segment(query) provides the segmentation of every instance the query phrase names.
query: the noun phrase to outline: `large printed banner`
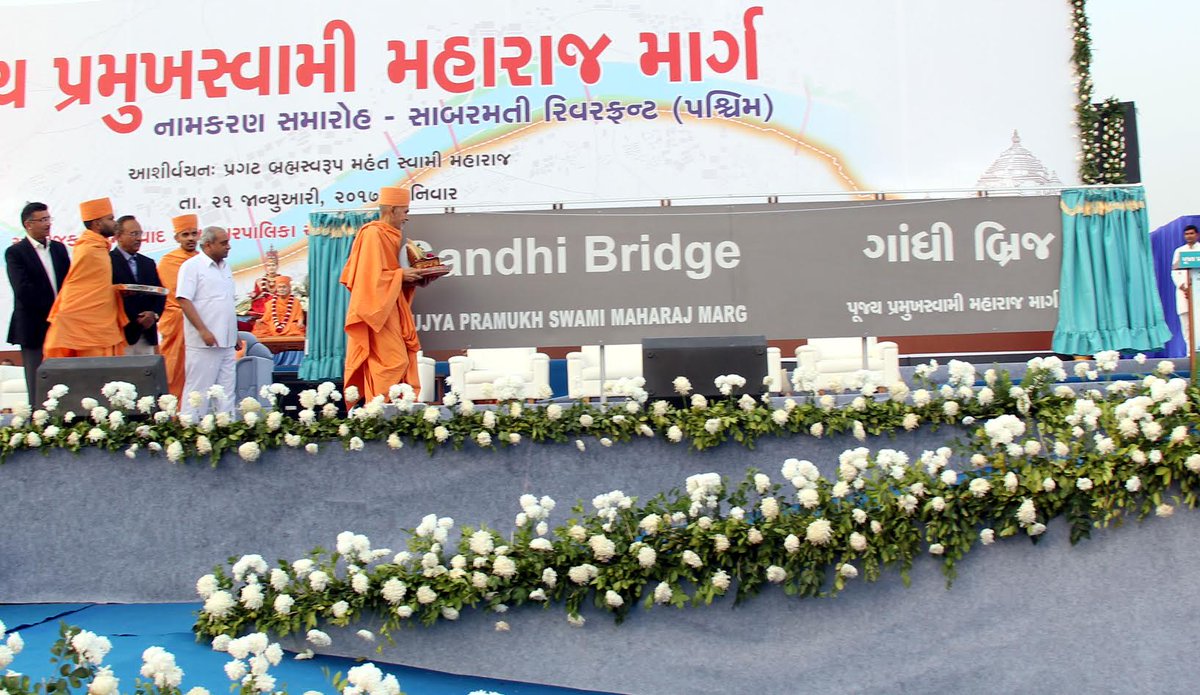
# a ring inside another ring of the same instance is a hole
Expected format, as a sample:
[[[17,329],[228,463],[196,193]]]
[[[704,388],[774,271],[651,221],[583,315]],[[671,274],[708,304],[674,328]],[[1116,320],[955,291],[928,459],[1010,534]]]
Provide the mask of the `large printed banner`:
[[[562,0],[552,3],[433,3],[204,0],[189,3],[110,0],[70,3],[13,0],[0,5],[0,154],[0,234],[20,238],[19,210],[28,200],[47,202],[55,219],[52,235],[69,243],[79,229],[77,202],[108,194],[121,214],[136,214],[149,234],[142,252],[156,258],[172,248],[169,218],[185,211],[232,230],[235,277],[243,294],[275,263],[305,292],[306,221],[311,210],[368,207],[382,184],[411,184],[415,211],[490,211],[570,204],[603,207],[664,199],[780,196],[973,187],[1020,131],[1022,145],[1069,185],[1075,163],[1070,5],[1066,0],[916,0],[867,4],[804,0]],[[9,289],[0,282],[0,314],[8,314]]]
[[[1062,229],[1058,196],[843,204],[781,205],[452,214],[425,217],[409,222],[409,233],[435,247],[454,272],[417,292],[413,307],[425,349],[639,342],[644,337],[762,334],[779,339],[869,335],[920,335],[1053,330],[1057,318]]]

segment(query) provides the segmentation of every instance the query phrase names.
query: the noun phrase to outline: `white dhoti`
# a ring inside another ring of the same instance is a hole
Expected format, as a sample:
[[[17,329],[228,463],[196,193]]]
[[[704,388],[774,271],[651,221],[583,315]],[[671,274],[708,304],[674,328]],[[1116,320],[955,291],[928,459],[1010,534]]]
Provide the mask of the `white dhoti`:
[[[1190,357],[1193,347],[1196,343],[1194,336],[1189,335],[1189,312],[1185,311],[1179,313],[1180,329],[1188,349],[1187,355]],[[1192,326],[1192,332],[1196,334],[1200,334],[1200,326]]]
[[[156,354],[156,350],[157,346],[149,343],[145,336],[142,336],[137,343],[126,345],[124,355],[151,355]]]
[[[185,382],[180,413],[190,415],[195,421],[211,411],[233,413],[236,386],[235,379],[235,348],[207,347],[195,347],[187,346],[186,350],[185,363]],[[218,399],[208,397],[209,389],[215,385],[220,385],[225,393]],[[200,393],[199,406],[193,406],[192,392]]]

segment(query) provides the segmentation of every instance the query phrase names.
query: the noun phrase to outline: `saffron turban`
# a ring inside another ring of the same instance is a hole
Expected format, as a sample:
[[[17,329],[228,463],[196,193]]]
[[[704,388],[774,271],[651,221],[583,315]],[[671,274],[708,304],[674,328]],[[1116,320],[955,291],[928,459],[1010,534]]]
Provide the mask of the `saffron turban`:
[[[172,222],[175,234],[190,229],[198,229],[199,225],[198,216],[195,214],[186,214],[172,218]]]
[[[113,208],[110,199],[106,197],[81,203],[80,208],[81,219],[85,222],[99,219],[113,214]]]
[[[410,203],[410,192],[408,188],[400,187],[382,187],[380,190],[378,204],[382,206],[408,206]]]

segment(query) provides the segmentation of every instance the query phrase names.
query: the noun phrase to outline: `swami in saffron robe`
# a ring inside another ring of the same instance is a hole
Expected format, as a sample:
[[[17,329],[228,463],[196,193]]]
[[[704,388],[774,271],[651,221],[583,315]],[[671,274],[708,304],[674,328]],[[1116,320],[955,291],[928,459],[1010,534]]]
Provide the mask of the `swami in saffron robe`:
[[[160,279],[169,292],[164,309],[158,323],[160,335],[160,351],[164,359],[168,380],[169,392],[182,399],[185,375],[184,314],[174,295],[177,288],[179,269],[183,262],[196,255],[195,251],[189,253],[181,249],[176,249],[162,257],[158,267]]]
[[[55,300],[48,318],[50,325],[44,345],[45,358],[115,356],[124,354],[125,339],[123,328],[128,322],[120,296],[112,282],[112,264],[109,240],[97,232],[86,230],[78,237],[74,247],[71,267]]]
[[[264,305],[262,318],[258,319],[254,326],[253,333],[260,337],[290,336],[305,337],[306,331],[304,324],[304,312],[299,300],[294,296],[273,295]]]
[[[383,222],[375,221],[363,226],[357,233],[340,281],[351,293],[344,326],[347,338],[344,386],[357,386],[363,401],[369,401],[376,395],[386,395],[393,384],[406,383],[418,391],[420,386],[416,353],[421,349],[410,306],[415,285],[405,285],[400,253],[405,250],[401,231]]]

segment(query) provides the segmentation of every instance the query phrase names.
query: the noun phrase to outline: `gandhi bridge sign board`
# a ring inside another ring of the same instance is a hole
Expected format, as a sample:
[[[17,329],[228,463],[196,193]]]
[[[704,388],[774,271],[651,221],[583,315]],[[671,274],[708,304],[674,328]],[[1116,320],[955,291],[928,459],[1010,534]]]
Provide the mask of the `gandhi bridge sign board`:
[[[413,307],[425,349],[638,342],[643,337],[761,334],[773,339],[866,335],[921,335],[1053,330],[1057,317],[1062,235],[1058,196],[777,205],[600,209],[466,214],[415,215],[406,234],[430,243],[454,272],[418,293]]]

